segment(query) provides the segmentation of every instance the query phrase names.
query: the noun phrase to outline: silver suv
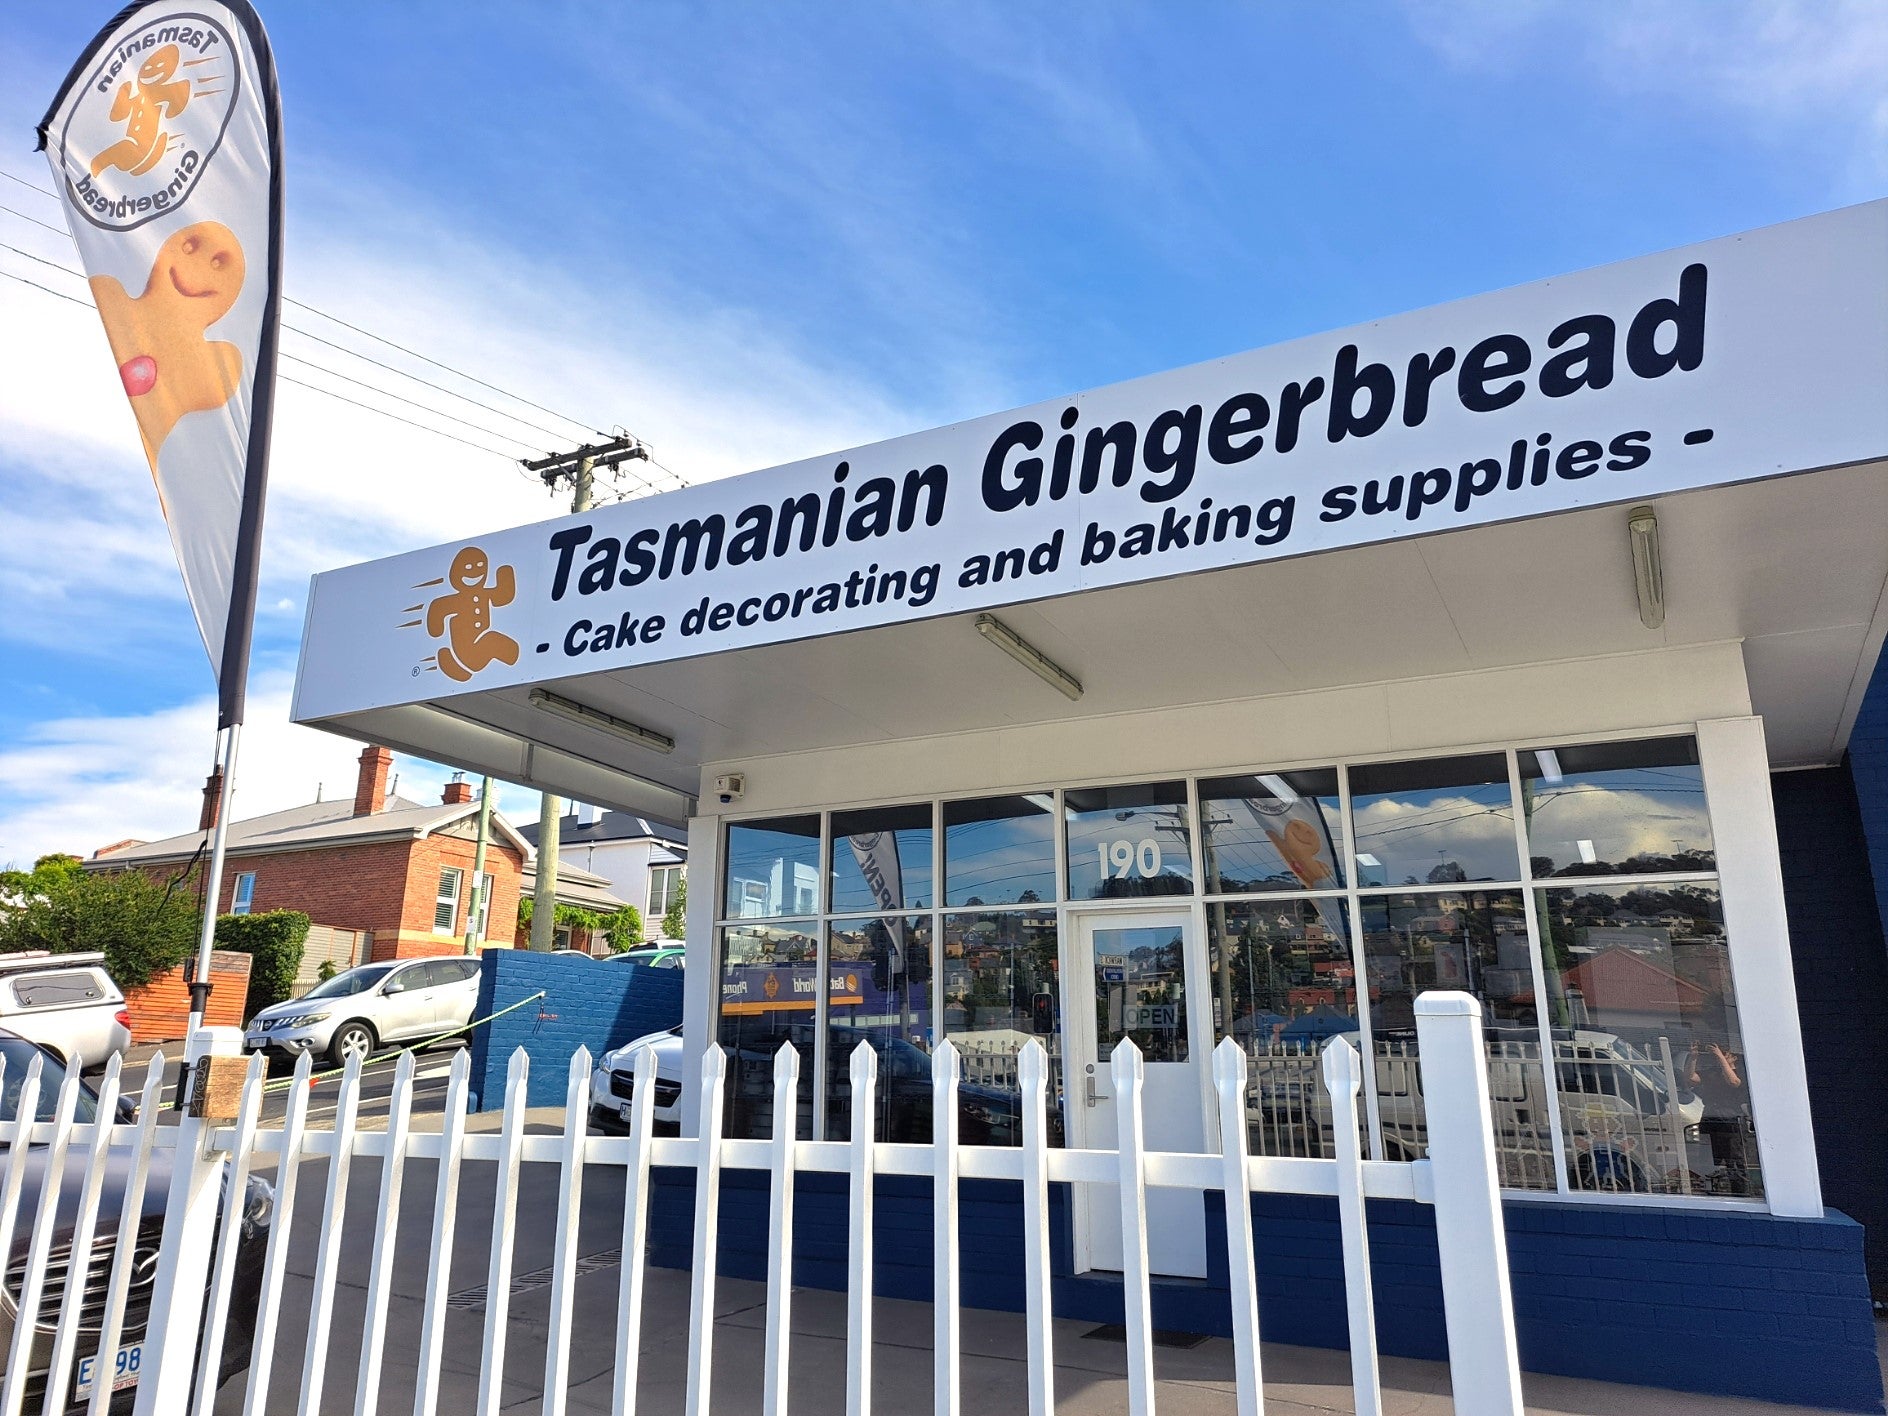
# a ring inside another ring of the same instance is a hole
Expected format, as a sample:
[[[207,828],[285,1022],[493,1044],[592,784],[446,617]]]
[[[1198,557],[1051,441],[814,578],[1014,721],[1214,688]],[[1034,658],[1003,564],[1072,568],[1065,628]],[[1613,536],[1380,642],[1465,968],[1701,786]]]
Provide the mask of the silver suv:
[[[87,1070],[102,1065],[113,1055],[122,1056],[131,1045],[130,1022],[123,993],[105,970],[103,952],[57,954],[34,952],[0,955],[0,1026],[53,1051],[66,1061],[78,1059]]]
[[[364,1059],[383,1044],[412,1042],[465,1028],[474,1016],[479,990],[480,962],[477,956],[393,961],[363,965],[335,975],[302,996],[261,1010],[246,1026],[245,1048],[293,1057],[307,1051],[325,1055],[332,1065],[341,1066],[350,1055]]]

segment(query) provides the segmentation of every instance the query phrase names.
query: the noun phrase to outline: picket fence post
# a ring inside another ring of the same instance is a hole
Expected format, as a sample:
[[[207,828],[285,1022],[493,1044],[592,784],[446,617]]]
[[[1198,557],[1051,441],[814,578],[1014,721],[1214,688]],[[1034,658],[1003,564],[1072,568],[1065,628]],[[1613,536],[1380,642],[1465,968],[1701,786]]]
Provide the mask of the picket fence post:
[[[1454,1406],[1457,1416],[1520,1416],[1522,1406],[1517,1349],[1479,1002],[1464,991],[1431,991],[1418,997],[1414,1006],[1424,1096]]]
[[[225,1155],[207,1148],[217,1123],[185,1114],[179,1121],[157,1270],[150,1299],[150,1321],[143,1339],[143,1374],[137,1388],[134,1416],[173,1416],[188,1409],[202,1312],[202,1296],[207,1286]],[[185,1076],[208,1057],[239,1057],[243,1035],[237,1028],[203,1026],[185,1042]],[[100,1371],[98,1381],[109,1382],[108,1372]]]
[[[1362,1078],[1360,1057],[1349,1041],[1339,1036],[1329,1043],[1320,1062],[1333,1117],[1333,1143],[1353,1385],[1356,1416],[1379,1416],[1382,1407],[1362,1165],[1363,1148],[1357,1114]]]

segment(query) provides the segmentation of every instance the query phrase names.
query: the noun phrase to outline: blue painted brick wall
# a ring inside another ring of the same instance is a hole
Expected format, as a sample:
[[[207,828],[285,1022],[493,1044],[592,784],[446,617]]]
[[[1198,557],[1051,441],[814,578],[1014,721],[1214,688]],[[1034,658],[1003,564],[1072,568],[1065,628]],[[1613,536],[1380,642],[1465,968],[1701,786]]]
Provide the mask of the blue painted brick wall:
[[[1883,1398],[1858,1225],[1838,1214],[1816,1222],[1718,1211],[1511,1201],[1506,1208],[1517,1331],[1526,1370],[1879,1413]],[[1253,1196],[1262,1328],[1268,1340],[1327,1347],[1347,1345],[1340,1240],[1334,1201],[1315,1196]],[[1447,1357],[1433,1214],[1414,1203],[1371,1202],[1370,1240],[1380,1348],[1388,1354],[1434,1359]],[[1021,1210],[1016,1185],[965,1180],[960,1191],[965,1303],[1013,1311],[1022,1306]],[[931,1198],[928,1180],[881,1176],[877,1190],[875,1292],[926,1301],[931,1290]],[[795,1281],[805,1286],[845,1288],[846,1190],[843,1176],[801,1176],[795,1210]],[[758,1172],[724,1171],[717,1236],[720,1272],[756,1280],[765,1277],[768,1178]],[[1056,1314],[1099,1323],[1122,1321],[1119,1281],[1072,1274],[1067,1190],[1057,1185],[1050,1196]],[[1156,1327],[1229,1335],[1224,1262],[1203,1282],[1153,1284]],[[660,1170],[652,1203],[652,1261],[675,1268],[690,1264],[693,1187],[689,1171]],[[1224,1246],[1224,1226],[1210,1197],[1208,1245]]]
[[[1884,933],[1888,936],[1888,654],[1878,662],[1850,738],[1848,756],[1866,844],[1866,853],[1872,868],[1872,882],[1878,920]]]
[[[1825,1201],[1865,1226],[1870,1283],[1876,1296],[1888,1300],[1888,1145],[1878,1118],[1888,1090],[1888,956],[1874,902],[1875,885],[1864,845],[1859,803],[1850,774],[1840,768],[1779,773],[1773,779],[1784,886],[1816,1147]]]
[[[478,1014],[484,1018],[543,989],[547,996],[473,1031],[470,1089],[475,1110],[495,1110],[503,1106],[507,1072],[514,1051],[522,1047],[529,1056],[528,1105],[562,1105],[566,1097],[570,1060],[579,1047],[587,1047],[593,1056],[642,1035],[677,1025],[682,1021],[683,971],[508,949],[491,949],[484,952]]]

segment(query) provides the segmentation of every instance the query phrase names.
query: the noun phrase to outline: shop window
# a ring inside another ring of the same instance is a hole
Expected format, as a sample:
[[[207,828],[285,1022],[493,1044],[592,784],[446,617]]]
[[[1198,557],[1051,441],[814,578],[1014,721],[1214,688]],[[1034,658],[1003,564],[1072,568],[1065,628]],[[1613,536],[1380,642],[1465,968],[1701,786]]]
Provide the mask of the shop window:
[[[1360,901],[1364,955],[1371,1007],[1373,1067],[1386,1160],[1414,1159],[1427,1154],[1427,1132],[1414,1020],[1414,1000],[1420,993],[1438,989],[1469,991],[1482,1002],[1494,1131],[1504,1187],[1524,1189],[1556,1189],[1550,1102],[1542,1062],[1532,963],[1532,948],[1521,891],[1448,890],[1367,895]]]
[[[1197,785],[1206,893],[1231,894],[1340,889],[1346,885],[1346,871],[1342,858],[1338,776],[1333,768],[1275,774],[1256,774],[1203,780]]]
[[[728,827],[725,872],[724,916],[728,918],[768,918],[817,913],[818,907],[820,819],[816,814],[732,824]]]
[[[942,943],[934,969],[942,1031],[962,1055],[959,1138],[967,1144],[1018,1145],[1021,1140],[1021,1101],[1016,1055],[1031,1038],[1042,1043],[1050,1058],[1048,1133],[1051,1145],[1062,1145],[1065,1132],[1061,1103],[1064,1092],[1059,1007],[1059,937],[1054,909],[945,914]]]
[[[931,1086],[932,1016],[931,1006],[932,916],[903,915],[834,922],[828,934],[828,1004],[825,1055],[825,1136],[832,1140],[850,1138],[853,1109],[850,1067],[857,1047],[868,1046],[878,1059],[874,1137],[880,1141],[923,1143],[932,1138]]]
[[[1185,785],[1182,781],[1072,790],[1063,793],[1070,899],[1105,899],[1190,894],[1193,890],[1191,835]]]
[[[1717,886],[1706,882],[1650,882],[1540,889],[1535,903],[1546,952],[1546,994],[1570,1184],[1574,1189],[1637,1193],[1726,1195],[1761,1198],[1763,1190],[1749,1096],[1749,1083]]]
[[[791,1043],[801,1055],[796,1136],[812,1139],[819,969],[817,926],[810,922],[729,926],[721,929],[720,1010],[718,1041],[727,1053],[728,1077],[724,1134],[735,1137],[764,1137],[772,1135],[774,1057],[783,1043]]]
[[[1716,867],[1713,837],[1695,741],[1687,736],[1661,739],[1537,749],[1518,753],[1522,790],[1522,809],[1530,841],[1531,874],[1535,877],[1710,872]]]
[[[1346,904],[1342,898],[1296,899],[1209,903],[1206,909],[1215,1039],[1232,1036],[1248,1056],[1246,1114],[1250,1154],[1326,1158],[1334,1154],[1331,1110],[1321,1073],[1322,1053],[1332,1039],[1341,1037],[1362,1050]]]
[[[954,906],[983,906],[1053,902],[1057,897],[1053,834],[1054,800],[1046,792],[1021,795],[946,802],[942,806],[945,862],[945,903]]]
[[[832,813],[831,822],[830,911],[844,913],[922,908],[932,902],[932,809],[928,804]]]
[[[1366,887],[1520,880],[1506,753],[1487,754],[1357,766],[1350,769],[1355,865],[1359,885]]]

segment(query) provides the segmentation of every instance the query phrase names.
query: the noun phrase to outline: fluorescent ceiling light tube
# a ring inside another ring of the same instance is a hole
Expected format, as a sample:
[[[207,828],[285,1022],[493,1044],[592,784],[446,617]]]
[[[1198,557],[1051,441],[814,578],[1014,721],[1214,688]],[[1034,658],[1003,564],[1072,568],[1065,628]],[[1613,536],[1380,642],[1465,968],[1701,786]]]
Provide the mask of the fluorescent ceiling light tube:
[[[1048,793],[1024,793],[1022,799],[1053,815],[1055,809],[1054,797]],[[1079,821],[1079,815],[1071,808],[1064,807],[1063,812],[1066,822],[1075,823]]]
[[[1596,864],[1598,859],[1594,842],[1588,839],[1582,839],[1577,842],[1577,848],[1583,864]]]
[[[1546,749],[1536,750],[1535,755],[1544,780],[1550,784],[1560,784],[1564,779],[1556,750]]]
[[[645,727],[541,689],[532,689],[529,694],[529,702],[535,707],[583,726],[598,730],[665,755],[672,752],[675,744],[672,738]]]
[[[1659,527],[1654,509],[1648,505],[1633,507],[1629,514],[1628,526],[1636,592],[1642,624],[1649,629],[1661,629],[1665,620],[1665,602]]]
[[[1356,861],[1363,866],[1373,868],[1380,868],[1381,862],[1377,857],[1370,853],[1356,853]]]
[[[1078,700],[1084,692],[1081,682],[993,615],[979,613],[974,622],[975,628],[987,640],[1071,700]]]
[[[1263,774],[1259,776],[1259,782],[1279,800],[1289,803],[1299,801],[1299,795],[1281,776],[1274,774]]]

